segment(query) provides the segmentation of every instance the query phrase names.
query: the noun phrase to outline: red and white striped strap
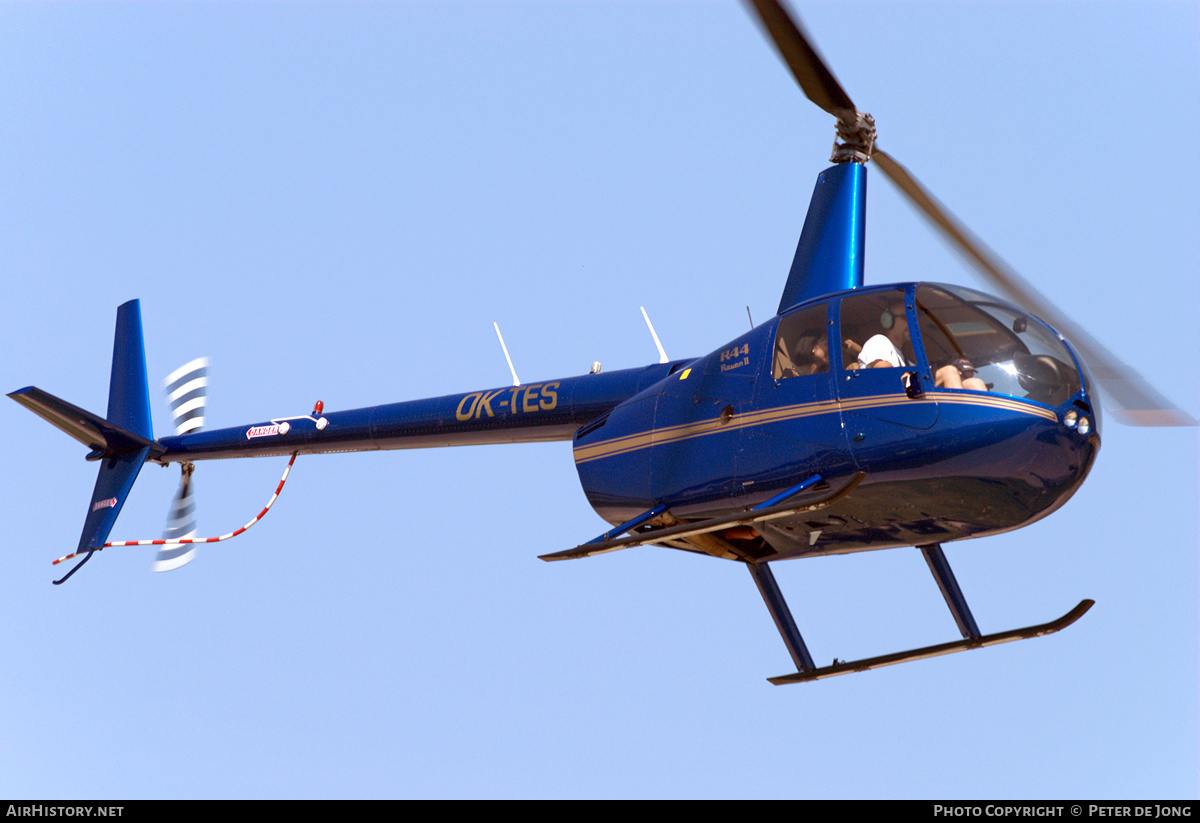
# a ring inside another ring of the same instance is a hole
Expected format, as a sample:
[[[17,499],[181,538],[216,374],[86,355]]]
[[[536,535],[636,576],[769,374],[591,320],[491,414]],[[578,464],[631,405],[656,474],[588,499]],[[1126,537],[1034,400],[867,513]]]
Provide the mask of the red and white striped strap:
[[[201,538],[162,539],[135,541],[113,542],[106,543],[97,550],[112,547],[147,546],[155,546],[214,543],[224,541],[241,534],[261,520],[271,508],[277,499],[288,477],[297,455],[293,453],[274,493],[260,513],[245,525],[227,534],[216,537]],[[84,552],[77,552],[54,560],[53,565],[78,556]]]

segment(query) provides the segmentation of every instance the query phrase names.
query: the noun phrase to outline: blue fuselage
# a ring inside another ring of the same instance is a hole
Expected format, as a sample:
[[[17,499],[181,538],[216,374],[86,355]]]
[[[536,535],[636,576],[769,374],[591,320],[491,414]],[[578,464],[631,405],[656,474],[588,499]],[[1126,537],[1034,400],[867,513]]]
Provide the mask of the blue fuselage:
[[[771,373],[781,318],[777,317],[705,357],[602,374],[594,374],[318,415],[275,418],[253,424],[161,439],[164,462],[267,455],[304,454],[573,439],[579,479],[592,506],[614,525],[662,503],[676,520],[702,519],[755,505],[811,474],[821,474],[827,487],[863,470],[867,479],[843,502],[810,516],[774,522],[760,531],[759,550],[785,557],[939,542],[1006,531],[1030,523],[1060,506],[1084,479],[1100,446],[1097,428],[1084,432],[1063,422],[1069,410],[1094,416],[1094,401],[1080,377],[1078,390],[1058,406],[994,391],[946,390],[938,387],[918,341],[913,353],[922,364],[910,367],[920,391],[907,392],[898,369],[856,369],[837,351],[824,372],[781,380]],[[838,320],[835,294],[826,298],[831,325]]]
[[[836,347],[821,373],[778,378],[777,336],[782,318],[773,319],[704,358],[692,362],[579,431],[573,449],[581,481],[592,505],[608,522],[620,523],[661,502],[677,520],[699,519],[730,513],[759,503],[813,474],[820,474],[828,487],[862,470],[867,477],[850,497],[818,513],[763,525],[761,536],[776,557],[834,553],[945,541],[1012,530],[1047,515],[1068,499],[1086,476],[1100,445],[1096,425],[1078,426],[1081,417],[1095,418],[1095,402],[1078,370],[1060,363],[1068,373],[1058,406],[998,390],[942,389],[918,339],[912,349],[914,362],[902,368],[861,368]],[[838,295],[833,296],[815,306],[823,326],[839,328]],[[879,288],[879,293],[904,289],[911,298],[918,284]]]

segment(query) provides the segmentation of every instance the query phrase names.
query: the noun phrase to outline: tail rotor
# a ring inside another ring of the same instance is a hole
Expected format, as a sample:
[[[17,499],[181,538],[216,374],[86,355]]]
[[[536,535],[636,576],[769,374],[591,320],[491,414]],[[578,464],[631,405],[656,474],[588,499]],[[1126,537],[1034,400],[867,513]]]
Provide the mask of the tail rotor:
[[[201,429],[204,425],[208,383],[208,371],[211,358],[203,357],[189,362],[170,374],[163,382],[164,389],[171,411],[177,435],[187,434]]]
[[[133,300],[118,307],[107,415],[102,417],[31,385],[7,395],[90,449],[86,459],[99,462],[99,469],[77,550],[53,561],[54,565],[83,556],[71,570],[53,583],[58,586],[74,575],[97,552],[110,547],[159,546],[152,568],[156,573],[178,568],[193,560],[197,543],[218,543],[240,535],[262,519],[278,499],[299,451],[293,453],[273,494],[258,515],[237,530],[215,537],[197,538],[192,462],[168,457],[169,448],[153,438],[139,301]],[[171,508],[165,533],[162,539],[106,542],[118,516],[143,465],[147,462],[181,462],[181,483]],[[209,358],[196,359],[177,370],[163,382],[178,435],[197,433],[204,425],[207,396]],[[323,405],[319,401],[311,418],[319,431],[329,422],[320,415]]]
[[[171,508],[163,535],[164,540],[175,541],[195,538],[198,534],[196,525],[194,489],[191,478],[195,465],[189,461],[181,464],[181,482]],[[196,549],[194,544],[176,544],[162,547],[158,552],[152,566],[153,572],[167,572],[185,565],[195,557]]]
[[[204,426],[207,400],[209,358],[205,357],[191,361],[170,374],[163,383],[177,435],[199,432]],[[162,539],[172,541],[196,538],[197,532],[194,490],[192,482],[194,464],[188,460],[181,464],[181,481],[170,511]],[[175,544],[161,547],[151,567],[154,572],[171,571],[189,563],[196,555],[196,544]]]

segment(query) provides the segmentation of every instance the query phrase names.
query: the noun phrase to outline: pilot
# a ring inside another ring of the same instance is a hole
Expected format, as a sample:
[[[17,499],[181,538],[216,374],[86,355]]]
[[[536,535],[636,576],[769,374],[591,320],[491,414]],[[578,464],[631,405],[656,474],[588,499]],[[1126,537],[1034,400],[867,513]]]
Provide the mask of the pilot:
[[[884,310],[880,317],[880,323],[886,332],[874,335],[866,341],[858,355],[858,365],[862,368],[899,368],[910,365],[900,349],[910,343],[910,334],[903,304],[897,303]]]
[[[898,368],[910,365],[900,350],[911,342],[910,331],[905,317],[903,304],[897,302],[881,313],[880,322],[886,333],[873,335],[864,345],[858,357],[860,368]],[[965,358],[960,358],[937,369],[935,373],[935,386],[942,388],[987,391],[987,386],[983,380],[975,376],[974,366]]]

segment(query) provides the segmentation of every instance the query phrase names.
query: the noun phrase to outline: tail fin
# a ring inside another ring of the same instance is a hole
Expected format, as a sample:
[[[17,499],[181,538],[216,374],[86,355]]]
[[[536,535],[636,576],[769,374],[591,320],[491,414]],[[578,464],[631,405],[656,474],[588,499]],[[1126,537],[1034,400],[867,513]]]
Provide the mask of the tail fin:
[[[86,516],[77,552],[89,552],[84,560],[56,583],[64,582],[105,542],[144,463],[164,452],[153,436],[139,301],[133,299],[118,308],[107,417],[101,418],[32,386],[8,394],[13,399],[92,449],[87,458],[100,461],[98,476]]]

